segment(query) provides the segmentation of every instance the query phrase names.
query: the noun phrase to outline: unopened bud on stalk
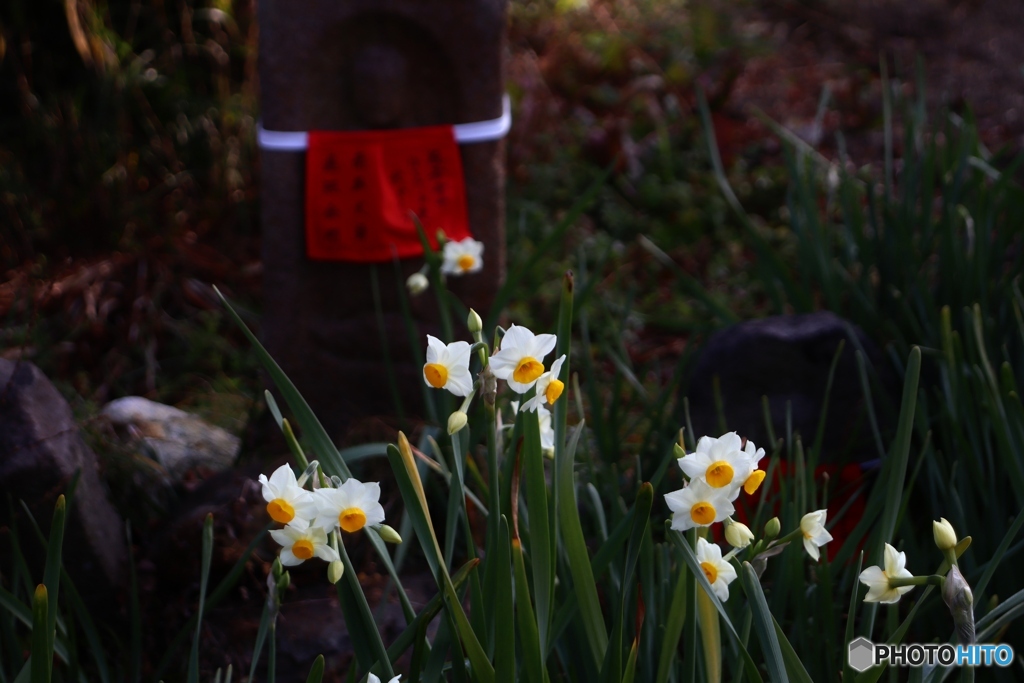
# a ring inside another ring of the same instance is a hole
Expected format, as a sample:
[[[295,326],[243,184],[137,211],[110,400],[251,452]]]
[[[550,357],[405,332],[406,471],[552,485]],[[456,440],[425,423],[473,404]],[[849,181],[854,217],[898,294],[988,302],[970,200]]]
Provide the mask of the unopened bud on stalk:
[[[976,639],[973,609],[973,594],[969,585],[955,564],[949,571],[944,581],[942,590],[943,598],[949,609],[955,626],[959,644],[973,644]]]
[[[470,333],[474,335],[482,331],[483,322],[480,316],[472,307],[469,311],[467,318],[467,327]]]
[[[390,526],[382,523],[377,529],[378,533],[382,539],[386,542],[394,544],[398,544],[402,543],[402,539],[398,532]]]
[[[304,486],[307,480],[316,472],[319,465],[318,460],[312,460],[297,481],[297,485],[300,487]]]
[[[448,432],[450,436],[455,434],[465,427],[468,421],[468,417],[466,413],[460,410],[461,411],[456,411],[451,414],[448,420]]]
[[[449,241],[448,237],[444,230],[438,230],[436,233],[436,237],[439,247],[443,247],[445,243]]]
[[[426,291],[429,287],[429,281],[424,274],[417,272],[409,276],[406,282],[407,289],[412,296],[416,296]]]
[[[754,535],[745,524],[731,520],[731,518],[727,518],[725,522],[725,536],[728,543],[733,547],[739,549],[747,547],[754,539]]]
[[[279,600],[283,600],[284,594],[290,584],[290,572],[285,571],[277,581],[276,585],[276,589],[278,593]]]
[[[274,578],[275,582],[280,582],[281,577],[284,572],[283,566],[280,561],[279,557],[273,561],[271,573]]]
[[[765,539],[770,541],[777,537],[781,530],[781,524],[778,517],[774,517],[766,523],[764,530],[765,534]]]
[[[947,551],[955,548],[958,542],[956,534],[951,524],[944,518],[940,518],[941,521],[933,521],[933,534],[936,545],[941,551]]]
[[[342,577],[344,573],[344,565],[340,560],[336,560],[329,563],[327,573],[329,582],[332,584],[336,584]]]
[[[677,459],[682,458],[686,456],[686,452],[683,446],[676,442],[673,447],[674,455]]]

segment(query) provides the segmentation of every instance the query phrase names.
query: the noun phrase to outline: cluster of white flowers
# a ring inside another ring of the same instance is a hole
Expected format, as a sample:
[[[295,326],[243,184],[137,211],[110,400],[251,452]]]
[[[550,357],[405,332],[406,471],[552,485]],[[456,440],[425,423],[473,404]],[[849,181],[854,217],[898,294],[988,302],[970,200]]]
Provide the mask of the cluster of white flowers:
[[[351,477],[336,488],[319,488],[311,491],[304,489],[289,466],[283,464],[268,478],[262,473],[259,478],[268,513],[273,520],[286,526],[270,532],[275,541],[282,546],[280,561],[283,566],[297,565],[314,556],[331,563],[340,561],[338,550],[329,542],[329,534],[339,529],[351,533],[361,530],[366,526],[381,526],[385,517],[383,507],[379,504],[380,488],[377,482],[363,483]]]
[[[678,464],[689,479],[686,486],[665,496],[666,501],[673,514],[672,529],[684,531],[697,526],[704,527],[723,521],[736,512],[733,503],[739,496],[741,489],[752,495],[763,481],[765,473],[756,466],[764,456],[764,451],[748,440],[744,448],[741,438],[733,431],[717,439],[705,436],[698,441],[696,451],[678,459]]]
[[[553,405],[562,395],[565,385],[559,376],[566,358],[564,354],[546,368],[544,359],[556,348],[557,336],[550,334],[535,334],[527,328],[512,324],[502,339],[500,347],[488,360],[490,370],[496,378],[504,380],[515,393],[524,394],[534,389],[535,395],[522,403],[522,411],[538,413],[542,449],[548,454],[554,449],[554,433],[551,412],[545,405]],[[445,389],[457,396],[467,397],[463,407],[449,417],[448,432],[453,433],[461,429],[467,422],[465,412],[473,393],[473,380],[469,367],[473,347],[463,340],[447,344],[427,334],[426,362],[423,368],[424,381],[432,388]],[[479,335],[481,324],[477,315],[471,310],[469,326],[474,335]],[[520,410],[520,402],[512,401],[513,416]]]
[[[696,549],[697,558],[712,588],[721,600],[728,599],[728,584],[738,576],[730,561],[737,552],[751,545],[755,537],[747,526],[730,518],[735,512],[734,503],[742,490],[752,496],[758,489],[767,474],[757,466],[765,452],[748,439],[745,443],[734,431],[717,438],[705,436],[698,441],[695,452],[685,454],[676,460],[688,480],[683,488],[665,495],[666,502],[672,512],[671,529],[684,531],[697,527],[705,528],[720,522],[725,524],[725,538],[734,549],[724,557],[717,545],[699,537]],[[781,544],[802,536],[804,549],[815,562],[820,559],[819,548],[833,539],[825,527],[827,511],[823,509],[803,515],[799,528],[784,538],[774,541],[779,531],[778,519],[773,519],[766,528],[766,537],[755,549],[766,550],[772,543]]]

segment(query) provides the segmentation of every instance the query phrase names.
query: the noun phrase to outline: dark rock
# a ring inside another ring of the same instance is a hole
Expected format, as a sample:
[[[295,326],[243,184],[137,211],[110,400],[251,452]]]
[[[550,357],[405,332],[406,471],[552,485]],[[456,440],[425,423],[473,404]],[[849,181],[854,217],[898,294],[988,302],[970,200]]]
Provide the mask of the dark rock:
[[[491,120],[501,116],[504,81],[502,70],[507,0],[445,2],[354,0],[347,2],[315,0],[298,10],[287,2],[260,4],[260,77],[264,128],[277,131],[350,130],[420,127]],[[424,351],[410,348],[398,296],[406,278],[421,268],[422,258],[403,259],[397,275],[393,265],[312,261],[306,255],[304,223],[305,155],[295,151],[262,151],[262,206],[265,302],[262,334],[266,347],[298,387],[333,437],[340,437],[346,424],[357,416],[397,414],[388,386],[385,353],[389,355],[406,412],[422,410],[422,371],[414,359]],[[460,145],[469,223],[473,237],[485,243],[483,271],[449,280],[449,285],[467,305],[485,312],[504,277],[504,141]],[[419,328],[418,345],[426,333],[438,334],[436,298],[429,292],[409,302]],[[384,330],[390,349],[382,349],[371,283],[376,268]]]
[[[893,421],[891,407],[898,390],[894,376],[879,348],[862,330],[832,313],[825,311],[810,314],[772,317],[743,322],[713,334],[694,366],[688,390],[690,413],[696,437],[719,434],[713,379],[719,377],[727,430],[736,432],[770,451],[761,397],[768,396],[773,427],[777,439],[786,437],[786,405],[791,403],[793,432],[799,433],[806,448],[811,446],[818,428],[830,367],[841,340],[846,342],[837,366],[829,401],[822,451],[818,462],[860,461],[877,457],[867,418],[855,353],[858,348],[864,351],[870,376],[872,365],[878,373],[882,392],[873,394],[874,408],[884,434]]]
[[[48,531],[55,503],[60,494],[66,494],[75,473],[80,474],[68,511],[63,547],[63,562],[84,600],[105,608],[99,613],[110,614],[111,596],[125,585],[127,555],[124,524],[108,499],[99,475],[97,459],[82,438],[70,407],[54,386],[36,366],[27,362],[16,362],[0,359],[0,496],[24,501],[44,531]],[[44,552],[32,533],[28,519],[18,519],[21,546],[32,565],[34,581],[41,580]],[[10,522],[7,503],[0,504],[0,527]],[[16,503],[15,514],[23,516]]]

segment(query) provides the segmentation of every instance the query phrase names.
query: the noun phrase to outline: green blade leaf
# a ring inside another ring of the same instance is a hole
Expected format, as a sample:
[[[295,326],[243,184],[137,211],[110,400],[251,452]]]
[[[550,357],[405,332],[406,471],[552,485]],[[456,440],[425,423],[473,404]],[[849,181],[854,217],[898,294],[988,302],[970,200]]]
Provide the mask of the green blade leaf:
[[[50,532],[47,545],[47,553],[44,571],[44,583],[49,606],[47,617],[47,626],[46,630],[48,646],[46,653],[46,660],[49,667],[52,660],[56,631],[60,577],[62,562],[62,547],[66,516],[66,501],[64,495],[60,495],[55,505]]]
[[[581,523],[576,496],[574,468],[575,453],[585,424],[581,421],[574,430],[567,448],[560,455],[556,454],[555,485],[559,492],[560,502],[558,512],[562,541],[573,584],[573,595],[577,601],[590,655],[593,659],[595,666],[599,667],[604,658],[608,643],[608,637],[597,591],[594,574]]]
[[[189,657],[187,683],[199,683],[199,646],[201,634],[202,617],[204,612],[210,565],[212,557],[213,537],[213,514],[208,514],[204,522],[202,537],[202,548],[200,586],[200,591],[194,639]]]
[[[40,584],[36,589],[33,597],[31,653],[29,662],[31,683],[49,683],[50,679],[52,658],[52,647],[49,628],[49,619],[48,612],[55,612],[56,609],[48,610],[48,592],[45,584]]]
[[[548,488],[544,468],[544,457],[542,453],[538,413],[521,410],[516,418],[523,421],[524,431],[524,441],[523,445],[527,508],[529,513],[529,545],[539,633],[542,652],[546,651],[554,601],[554,587],[555,567],[549,513]]]
[[[766,600],[756,573],[750,563],[744,562],[741,569],[741,579],[753,612],[753,623],[758,635],[766,661],[771,680],[780,683],[785,683],[789,680],[786,670],[772,615],[768,608]]]
[[[546,675],[543,664],[540,637],[533,609],[523,556],[522,546],[518,538],[513,538],[511,542],[511,553],[514,565],[516,615],[525,666],[526,678],[530,683],[545,683]]]
[[[323,677],[325,666],[325,659],[322,653],[317,656],[310,670],[306,683],[321,683]]]
[[[511,559],[511,540],[507,518],[502,515],[500,519],[500,536],[496,549],[496,567],[494,592],[488,594],[494,596],[494,615],[503,615],[495,618],[495,655],[494,659],[496,683],[515,683],[516,677],[515,646],[515,634],[514,621],[508,616],[513,614],[514,608],[513,586],[514,580]]]

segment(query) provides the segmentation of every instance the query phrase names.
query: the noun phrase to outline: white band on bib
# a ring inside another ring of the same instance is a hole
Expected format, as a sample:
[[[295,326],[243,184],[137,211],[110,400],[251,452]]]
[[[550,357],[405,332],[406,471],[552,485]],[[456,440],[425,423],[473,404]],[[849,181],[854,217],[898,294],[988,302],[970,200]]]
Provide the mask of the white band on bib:
[[[455,141],[461,144],[467,144],[502,139],[511,128],[511,118],[510,97],[506,94],[503,98],[503,111],[499,118],[483,121],[453,125]],[[308,146],[308,133],[304,131],[274,131],[264,129],[261,122],[257,125],[257,141],[260,148],[275,151],[305,151]]]

